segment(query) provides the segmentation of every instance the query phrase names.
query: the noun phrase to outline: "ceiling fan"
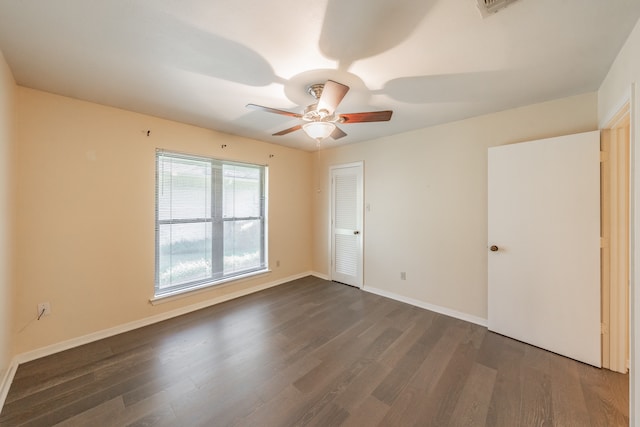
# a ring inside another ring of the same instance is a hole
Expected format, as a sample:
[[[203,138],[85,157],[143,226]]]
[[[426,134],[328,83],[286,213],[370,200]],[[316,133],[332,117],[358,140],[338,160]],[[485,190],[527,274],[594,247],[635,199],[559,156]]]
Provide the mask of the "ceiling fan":
[[[392,114],[391,110],[342,114],[336,113],[336,108],[349,90],[349,87],[329,79],[326,83],[313,84],[307,88],[307,92],[317,100],[317,102],[307,106],[301,114],[254,104],[247,104],[247,108],[298,118],[306,122],[278,132],[272,136],[282,136],[301,129],[309,136],[319,142],[329,136],[336,140],[348,135],[336,125],[367,122],[389,121]]]

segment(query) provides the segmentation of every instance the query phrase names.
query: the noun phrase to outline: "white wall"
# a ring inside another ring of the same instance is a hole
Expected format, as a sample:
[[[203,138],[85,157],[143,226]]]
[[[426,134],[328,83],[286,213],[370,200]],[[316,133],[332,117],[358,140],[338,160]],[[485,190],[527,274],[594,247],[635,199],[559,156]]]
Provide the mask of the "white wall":
[[[2,53],[0,51],[0,387],[7,371],[12,357],[12,339],[11,335],[12,319],[12,314],[11,310],[13,297],[10,266],[10,245],[11,169],[12,162],[10,160],[14,138],[13,125],[14,97],[16,85]]]
[[[631,133],[632,157],[631,174],[632,234],[631,255],[632,259],[630,291],[631,306],[630,351],[630,416],[631,426],[640,425],[640,346],[640,293],[637,288],[640,281],[640,107],[640,91],[637,85],[640,81],[640,20],[639,20],[615,60],[600,88],[598,94],[598,108],[599,122],[602,126],[607,123],[611,117],[621,106],[625,101],[631,101],[632,110]],[[636,84],[634,94],[631,87]]]
[[[364,239],[364,288],[377,290],[460,313],[481,323],[487,318],[487,147],[597,129],[597,101],[595,92],[583,95],[515,109],[365,142],[317,152],[315,177],[316,197],[314,201],[315,229],[314,270],[328,275],[328,228],[329,166],[356,161],[364,161],[365,204],[370,204],[370,212],[365,212]],[[406,272],[406,281],[400,280],[400,271]]]

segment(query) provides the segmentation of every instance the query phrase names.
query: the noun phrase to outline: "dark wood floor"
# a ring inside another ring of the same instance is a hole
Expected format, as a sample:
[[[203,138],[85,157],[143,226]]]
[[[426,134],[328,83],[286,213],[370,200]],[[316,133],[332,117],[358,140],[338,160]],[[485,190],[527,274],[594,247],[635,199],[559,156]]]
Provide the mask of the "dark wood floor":
[[[0,426],[230,426],[340,426],[580,426],[628,426],[628,376],[597,369],[495,334],[482,327],[310,276],[278,287],[21,365],[17,372],[0,417]]]

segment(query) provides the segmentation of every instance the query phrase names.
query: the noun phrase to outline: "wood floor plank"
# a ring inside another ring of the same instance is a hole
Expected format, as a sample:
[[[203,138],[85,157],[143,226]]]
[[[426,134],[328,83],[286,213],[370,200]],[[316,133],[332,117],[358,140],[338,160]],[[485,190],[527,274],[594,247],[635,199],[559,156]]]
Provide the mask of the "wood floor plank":
[[[126,427],[144,427],[155,426],[161,423],[174,423],[177,421],[175,416],[170,406],[166,405],[167,406],[156,407],[156,409],[151,412],[146,414],[135,421],[127,424],[126,423]]]
[[[545,426],[553,426],[554,424],[552,405],[552,392],[551,379],[549,375],[538,370],[525,365],[521,368],[522,382],[522,393],[520,409],[520,415],[518,425]]]
[[[495,381],[497,371],[481,364],[475,363],[472,368],[467,379],[457,404],[448,423],[451,427],[481,426],[486,424],[486,420],[488,408]]]
[[[148,421],[153,420],[153,425],[159,425],[171,422],[176,425],[176,418],[172,408],[173,402],[180,397],[195,390],[195,386],[189,378],[184,378],[159,392],[133,404],[125,405],[124,409],[120,411],[112,413],[109,423],[114,426],[119,426],[128,425],[144,419]]]
[[[444,372],[431,392],[426,395],[425,403],[419,410],[419,419],[426,426],[434,426],[449,425],[450,419],[461,395],[464,387],[469,377],[477,351],[471,342],[460,343],[454,352]]]
[[[341,426],[349,416],[349,413],[340,406],[334,403],[331,403],[323,408],[317,416],[312,418],[306,425],[313,427],[334,427]]]
[[[487,332],[479,348],[477,358],[477,362],[483,364],[489,368],[498,369],[502,362],[501,353],[505,350],[505,346],[501,343],[505,340],[505,337],[492,332]]]
[[[373,395],[381,401],[391,405],[397,397],[431,350],[442,335],[445,328],[446,321],[443,316],[438,316],[416,342],[398,362],[398,363],[380,385],[374,390]]]
[[[459,345],[463,342],[464,331],[460,328],[456,327],[447,327],[442,336],[437,342],[410,379],[408,384],[423,390],[426,395],[431,393],[448,366],[454,353]]]
[[[280,371],[266,381],[256,387],[255,391],[260,399],[251,405],[247,405],[247,409],[245,415],[234,421],[232,425],[242,426],[247,425],[279,425],[277,424],[261,424],[268,418],[275,413],[282,417],[287,416],[282,412],[283,399],[284,397],[284,403],[288,402],[293,395],[302,402],[305,397],[291,383],[303,376],[319,365],[321,361],[309,356],[298,359],[293,363],[286,366]]]
[[[147,351],[129,353],[126,357],[109,356],[103,363],[97,363],[94,372],[90,373],[93,381],[83,382],[80,387],[69,387],[63,382],[52,388],[46,384],[47,388],[36,391],[32,394],[10,403],[3,408],[3,414],[7,411],[7,416],[0,415],[0,423],[5,422],[18,424],[30,419],[42,419],[37,424],[42,425],[50,424],[52,420],[61,421],[65,419],[64,413],[74,414],[75,408],[85,410],[93,406],[96,400],[103,397],[91,398],[96,394],[109,395],[109,399],[120,394],[111,390],[113,386],[118,386],[123,382],[127,382],[125,388],[135,384],[138,375],[146,374],[153,375],[147,370],[140,369],[153,356],[153,352]],[[48,415],[44,417],[39,415],[44,413]],[[118,363],[112,363],[116,358]],[[69,376],[75,379],[75,374]],[[118,378],[114,383],[113,377]]]
[[[577,427],[588,426],[592,423],[589,418],[589,412],[584,397],[577,365],[573,361],[555,354],[551,361],[551,369],[550,373],[552,380],[551,392],[552,396],[553,418],[556,424],[569,427]]]
[[[121,397],[119,396],[115,398],[102,403],[57,424],[56,427],[84,427],[89,425],[110,426],[116,425],[113,422],[113,415],[124,410],[124,404]]]
[[[46,403],[46,411],[37,411],[37,413],[43,413],[30,419],[27,424],[31,426],[49,426],[88,410],[95,406],[99,405],[105,401],[110,400],[125,393],[132,388],[136,387],[141,381],[150,380],[154,375],[153,370],[145,370],[140,373],[138,365],[120,372],[117,379],[107,378],[105,381],[97,382],[94,387],[84,393],[75,393],[62,396]],[[17,420],[24,422],[24,415]]]
[[[401,363],[401,359],[405,356],[408,350],[414,346],[424,333],[431,325],[435,317],[435,313],[428,313],[431,315],[422,315],[415,319],[409,326],[405,328],[402,336],[397,341],[395,345],[391,347],[381,355],[380,363],[391,370],[396,366]]]
[[[362,403],[349,412],[349,416],[342,425],[345,427],[353,427],[372,426],[383,425],[381,423],[386,414],[389,409],[389,406],[381,402],[373,396],[367,396]]]
[[[332,378],[327,384],[315,392],[313,399],[309,399],[306,403],[293,412],[288,420],[288,425],[306,425],[310,423],[311,419],[322,412],[325,406],[331,404],[338,395],[352,382],[383,352],[385,348],[393,343],[401,334],[396,328],[389,328],[381,334],[370,344],[366,348],[364,352],[366,356],[358,359],[345,368],[341,369],[337,375],[334,373],[328,373],[327,377]]]
[[[404,388],[392,404],[381,424],[386,425],[420,425],[425,423],[420,419],[422,415],[421,410],[427,401],[427,397],[434,389],[448,365],[464,334],[461,328],[448,327],[416,371],[409,379]]]
[[[253,294],[21,365],[18,370],[0,415],[0,426],[159,426],[361,426],[499,426],[562,425],[624,426],[628,424],[628,376],[593,368],[491,332],[482,327],[346,286],[309,276]]]
[[[335,399],[339,404],[343,408],[350,413],[359,411],[359,409],[369,398],[374,390],[388,374],[389,370],[385,367],[377,362],[373,362],[367,367],[360,374],[349,383]],[[390,408],[386,404],[386,408],[385,412]]]
[[[49,378],[60,373],[65,372],[70,369],[79,367],[100,360],[113,354],[111,347],[104,340],[100,340],[77,347],[69,351],[60,352],[47,357],[34,360],[20,365],[26,369],[15,373],[14,384],[18,385],[28,378],[40,380]],[[51,365],[55,362],[55,366]]]
[[[607,372],[590,366],[581,364],[578,368],[581,378],[581,383],[586,404],[589,410],[589,416],[593,427],[602,427],[607,426],[612,427],[625,426],[629,426],[628,411],[626,408],[619,409],[622,405],[616,401],[616,394],[612,393],[612,389],[609,384],[612,377],[623,376],[612,372]],[[628,382],[628,375],[624,375],[624,376]]]
[[[420,413],[420,409],[425,401],[424,391],[411,385],[407,385],[400,390],[398,395],[391,405],[380,402],[389,407],[385,414],[383,419],[376,425],[383,426],[404,426],[421,425]]]
[[[270,397],[269,401],[262,405],[253,405],[254,410],[239,422],[235,422],[232,426],[254,426],[258,427],[267,426],[286,426],[291,412],[305,403],[307,397],[292,385],[288,385],[274,395]]]
[[[497,372],[493,391],[487,412],[487,426],[504,427],[510,427],[518,425],[520,414],[520,410],[522,399],[522,384],[520,371],[524,354],[523,349],[510,347],[503,344],[505,337],[500,336],[492,333],[488,333],[487,338],[492,337],[492,344],[500,348],[498,352],[493,352],[489,359],[483,357],[482,362],[485,366],[494,367]]]

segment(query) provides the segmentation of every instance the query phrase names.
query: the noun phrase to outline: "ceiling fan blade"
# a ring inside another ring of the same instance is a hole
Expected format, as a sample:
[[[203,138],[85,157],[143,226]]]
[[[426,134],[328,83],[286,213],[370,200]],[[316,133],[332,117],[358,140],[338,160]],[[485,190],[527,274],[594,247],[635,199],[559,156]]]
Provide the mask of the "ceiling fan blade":
[[[338,127],[336,126],[332,133],[330,135],[332,139],[336,140],[348,135],[345,132]]]
[[[324,85],[321,96],[318,101],[317,110],[325,110],[329,112],[329,114],[333,114],[339,104],[349,90],[349,87],[331,80],[328,80]]]
[[[291,117],[300,118],[303,116],[300,114],[291,112],[283,110],[262,106],[254,104],[247,104],[246,107],[249,108],[256,110],[259,110],[272,113],[288,116]]]
[[[280,131],[276,133],[272,134],[272,136],[280,136],[285,135],[290,133],[301,129],[302,127],[301,125],[297,125],[290,128]]]
[[[370,122],[389,121],[392,115],[393,111],[389,110],[384,111],[366,112],[354,113],[340,114],[341,119],[343,123],[351,123]]]

